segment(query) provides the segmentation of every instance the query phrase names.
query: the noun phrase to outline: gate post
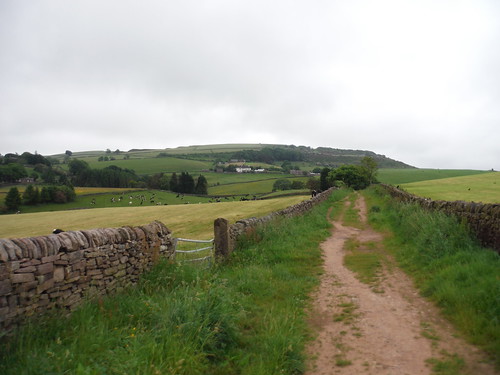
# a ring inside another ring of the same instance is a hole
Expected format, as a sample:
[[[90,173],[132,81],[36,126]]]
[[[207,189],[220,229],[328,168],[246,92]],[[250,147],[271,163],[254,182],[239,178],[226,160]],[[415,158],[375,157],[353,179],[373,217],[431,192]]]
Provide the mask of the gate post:
[[[230,253],[230,247],[229,240],[230,242],[229,233],[229,224],[227,219],[221,218],[217,218],[214,222],[214,237],[215,257],[218,259],[223,259],[228,257]]]

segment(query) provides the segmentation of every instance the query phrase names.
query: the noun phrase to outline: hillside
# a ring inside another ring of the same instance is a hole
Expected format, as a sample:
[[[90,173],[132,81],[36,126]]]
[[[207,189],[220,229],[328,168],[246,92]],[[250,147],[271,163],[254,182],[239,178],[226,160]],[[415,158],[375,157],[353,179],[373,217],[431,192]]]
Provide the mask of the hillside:
[[[183,147],[160,149],[132,149],[128,151],[114,150],[73,152],[71,157],[85,160],[94,168],[103,168],[112,164],[125,168],[133,169],[136,173],[141,174],[180,171],[199,171],[212,168],[215,164],[220,162],[227,163],[236,160],[259,164],[268,169],[273,166],[280,167],[286,160],[302,170],[310,170],[320,167],[337,167],[344,164],[357,164],[364,156],[370,156],[376,160],[380,168],[415,168],[407,164],[367,150],[348,150],[323,147],[313,148],[305,146],[262,144],[221,144],[219,145],[198,145]],[[50,157],[63,162],[68,156],[64,154],[57,154]]]

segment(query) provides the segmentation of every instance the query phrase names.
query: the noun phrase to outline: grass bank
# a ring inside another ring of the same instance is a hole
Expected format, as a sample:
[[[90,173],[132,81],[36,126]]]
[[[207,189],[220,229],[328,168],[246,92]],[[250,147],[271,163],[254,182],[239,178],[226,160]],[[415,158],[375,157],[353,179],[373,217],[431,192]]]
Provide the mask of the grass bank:
[[[317,285],[322,263],[319,243],[329,235],[329,224],[326,219],[328,206],[345,195],[343,191],[336,191],[329,201],[318,206],[306,215],[291,219],[283,219],[260,229],[243,241],[228,262],[208,270],[163,263],[143,277],[139,285],[114,296],[84,305],[66,319],[56,315],[27,325],[11,339],[3,338],[0,347],[0,374],[37,374],[60,373],[83,374],[263,374],[298,374],[304,370],[303,348],[308,335],[304,309],[310,292]]]
[[[395,233],[386,242],[387,247],[393,251],[400,265],[413,276],[422,293],[438,304],[444,313],[471,342],[485,349],[498,366],[500,366],[500,256],[492,250],[482,248],[469,233],[466,227],[453,218],[438,212],[427,212],[417,205],[401,204],[391,200],[381,187],[368,190],[365,194],[371,207],[369,215],[370,224],[379,230]]]

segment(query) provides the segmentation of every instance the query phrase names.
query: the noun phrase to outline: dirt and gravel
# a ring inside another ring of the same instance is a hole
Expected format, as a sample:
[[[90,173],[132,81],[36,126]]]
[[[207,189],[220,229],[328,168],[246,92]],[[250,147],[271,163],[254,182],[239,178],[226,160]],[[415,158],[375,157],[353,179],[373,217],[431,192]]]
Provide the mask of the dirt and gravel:
[[[366,203],[359,194],[355,206],[359,213],[361,225],[357,228],[343,226],[343,215],[333,222],[332,235],[322,245],[324,256],[324,271],[319,288],[314,296],[313,308],[311,312],[310,323],[317,336],[307,349],[310,360],[307,375],[353,374],[416,375],[433,373],[432,366],[437,363],[446,364],[451,371],[446,373],[488,375],[497,373],[479,350],[466,343],[440,314],[434,305],[420,296],[410,279],[397,267],[389,254],[384,251],[382,243],[383,235],[368,227]],[[358,242],[361,251],[377,251],[383,258],[383,265],[375,283],[361,283],[344,264],[345,244],[349,240]],[[346,200],[345,207],[351,204]]]

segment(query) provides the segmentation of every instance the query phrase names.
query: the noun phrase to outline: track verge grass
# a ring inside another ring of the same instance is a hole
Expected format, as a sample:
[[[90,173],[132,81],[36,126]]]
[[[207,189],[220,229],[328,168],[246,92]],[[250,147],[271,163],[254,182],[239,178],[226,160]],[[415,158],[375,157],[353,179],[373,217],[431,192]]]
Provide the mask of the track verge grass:
[[[303,347],[308,335],[305,310],[311,290],[317,285],[322,263],[319,243],[329,235],[329,225],[326,215],[328,207],[333,201],[344,196],[344,192],[335,192],[328,202],[321,204],[305,215],[291,219],[282,219],[260,228],[241,241],[230,259],[225,263],[206,270],[164,262],[142,277],[139,284],[111,297],[87,303],[67,318],[61,318],[60,314],[32,321],[10,338],[0,338],[0,374],[35,374],[58,373],[85,374],[152,374],[296,374],[304,371]]]

